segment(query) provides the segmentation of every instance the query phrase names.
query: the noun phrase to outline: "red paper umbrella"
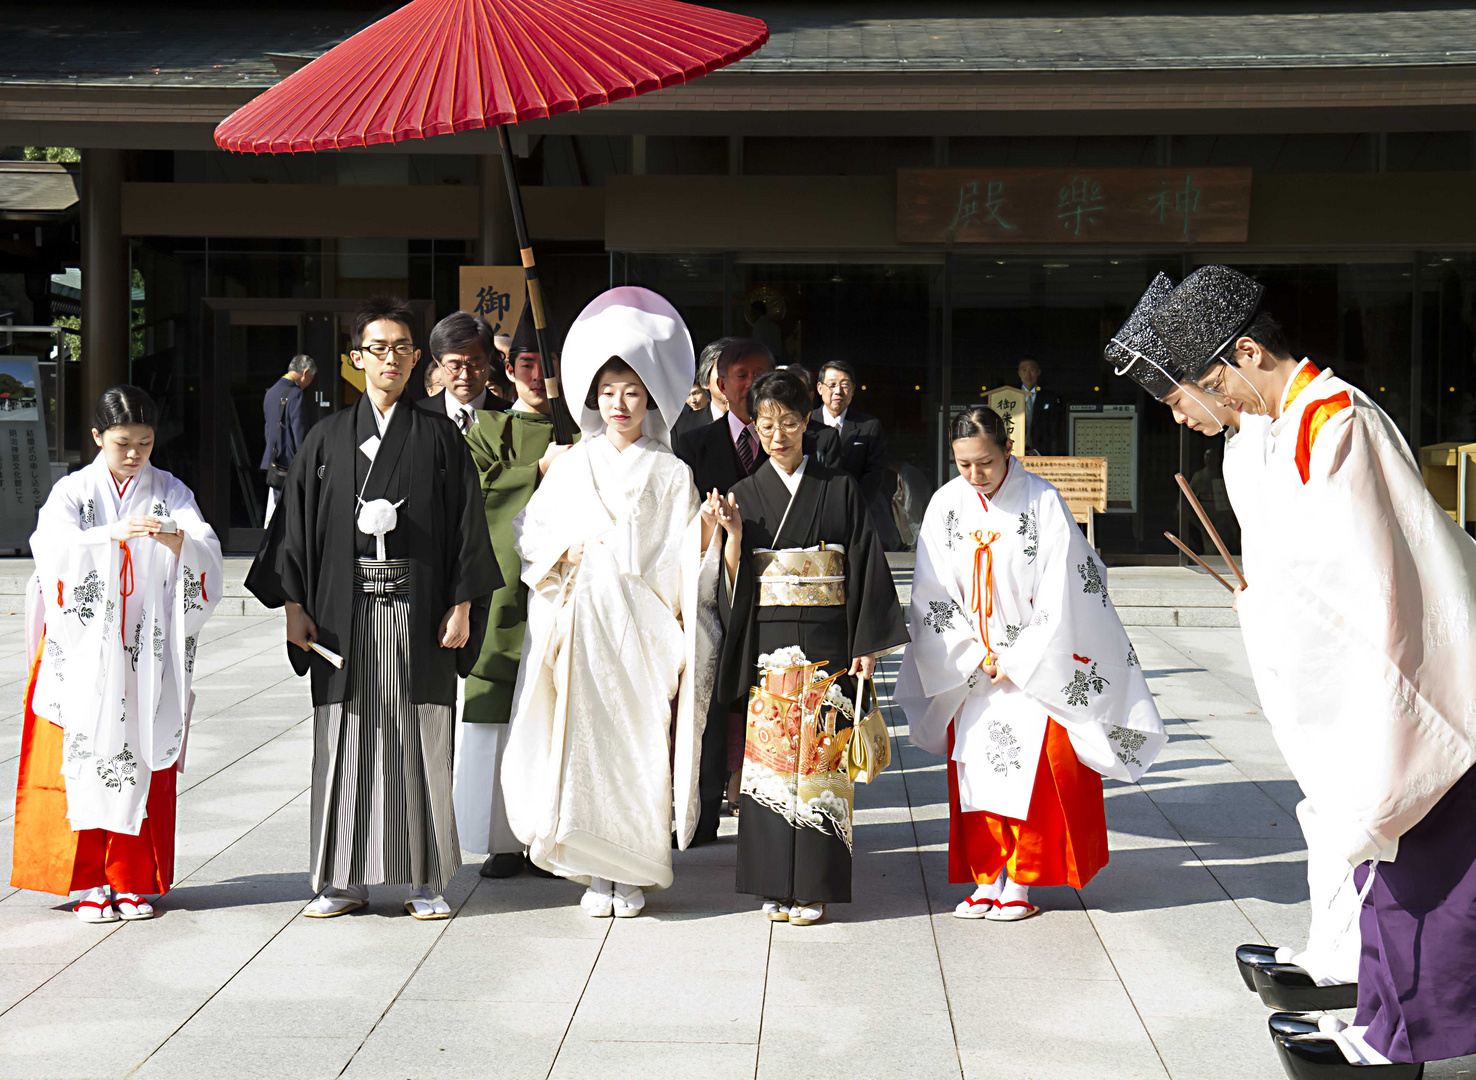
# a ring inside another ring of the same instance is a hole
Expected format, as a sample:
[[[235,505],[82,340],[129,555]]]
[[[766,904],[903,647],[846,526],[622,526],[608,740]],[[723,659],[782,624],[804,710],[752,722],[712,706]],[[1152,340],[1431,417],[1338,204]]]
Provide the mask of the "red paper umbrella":
[[[560,396],[545,338],[546,317],[510,147],[508,124],[586,108],[681,83],[736,61],[758,49],[769,37],[763,21],[670,0],[415,0],[322,55],[228,117],[215,130],[215,141],[227,151],[289,153],[367,146],[496,126],[549,398]],[[556,441],[570,443],[574,433],[571,417],[557,406],[553,411]]]

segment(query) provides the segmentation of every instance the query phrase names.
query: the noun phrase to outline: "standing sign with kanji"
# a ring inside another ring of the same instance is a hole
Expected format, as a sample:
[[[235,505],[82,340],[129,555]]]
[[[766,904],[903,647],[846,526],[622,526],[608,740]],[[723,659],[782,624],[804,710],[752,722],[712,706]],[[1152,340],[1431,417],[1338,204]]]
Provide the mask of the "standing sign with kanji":
[[[526,273],[522,266],[462,266],[460,270],[460,308],[472,314],[484,317],[491,326],[495,335],[513,336],[519,324],[526,300]]]
[[[45,422],[42,413],[38,360],[32,357],[8,356],[0,360],[0,548],[23,550],[36,525],[37,511],[50,493],[51,471]]]

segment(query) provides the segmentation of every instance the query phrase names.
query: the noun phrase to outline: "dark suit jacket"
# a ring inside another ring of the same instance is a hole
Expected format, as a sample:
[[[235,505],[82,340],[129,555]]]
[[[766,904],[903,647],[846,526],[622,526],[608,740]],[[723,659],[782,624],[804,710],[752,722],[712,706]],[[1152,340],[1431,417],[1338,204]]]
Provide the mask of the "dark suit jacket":
[[[1067,454],[1067,408],[1063,399],[1058,395],[1042,389],[1037,389],[1030,421],[1030,434],[1026,449],[1044,456],[1059,456]]]
[[[710,407],[706,406],[700,410],[694,410],[684,405],[681,413],[673,424],[671,432],[671,440],[674,448],[681,438],[690,432],[709,425],[713,422]]]
[[[289,379],[279,378],[266,393],[264,400],[264,417],[266,444],[260,468],[264,470],[275,460],[280,467],[288,468],[307,435],[313,419],[312,406],[305,402],[301,389]],[[287,402],[285,425],[279,429],[280,403],[285,396]]]
[[[416,403],[417,407],[424,409],[437,415],[447,416],[443,396],[447,391],[443,390],[438,394],[420,399]],[[511,406],[493,392],[488,388],[480,411],[503,411]]]
[[[692,470],[699,495],[704,497],[715,488],[724,496],[745,475],[734,446],[728,420],[725,414],[717,421],[690,431],[679,440],[674,440],[674,451]],[[834,431],[812,421],[808,424],[804,439],[804,452],[833,468],[840,457],[840,442]],[[754,472],[768,459],[760,448],[754,462]]]
[[[858,483],[869,503],[880,487],[884,476],[885,445],[880,421],[875,417],[852,408],[846,411],[843,430],[839,433],[824,425],[824,405],[812,412],[811,428],[820,427],[837,440],[837,460],[827,463],[850,474]]]
[[[734,484],[747,475],[742,468],[730,431],[727,415],[690,431],[674,442],[676,455],[691,468],[699,496],[704,497],[715,488],[722,495],[726,495]],[[761,449],[756,449],[755,470],[765,459]]]

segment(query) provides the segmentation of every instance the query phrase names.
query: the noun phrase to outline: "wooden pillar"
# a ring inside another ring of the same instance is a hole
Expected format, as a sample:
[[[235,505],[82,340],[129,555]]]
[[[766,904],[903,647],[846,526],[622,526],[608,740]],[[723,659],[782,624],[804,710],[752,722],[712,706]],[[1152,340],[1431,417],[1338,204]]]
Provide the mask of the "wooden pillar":
[[[516,265],[520,262],[509,196],[500,155],[490,154],[480,158],[480,227],[476,255],[478,265]]]
[[[130,295],[127,248],[121,221],[121,185],[123,177],[123,151],[116,149],[87,149],[82,154],[81,250],[82,256],[81,342],[82,358],[82,405],[84,417],[90,418],[95,403],[107,387],[129,381],[129,319]]]

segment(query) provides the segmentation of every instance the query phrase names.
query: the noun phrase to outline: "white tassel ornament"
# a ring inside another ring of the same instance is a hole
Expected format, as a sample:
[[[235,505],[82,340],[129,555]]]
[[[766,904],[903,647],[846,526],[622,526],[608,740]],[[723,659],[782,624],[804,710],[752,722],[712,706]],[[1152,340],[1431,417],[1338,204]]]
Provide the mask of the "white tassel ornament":
[[[392,503],[384,499],[374,499],[363,503],[357,519],[357,527],[363,534],[375,536],[377,560],[382,562],[386,560],[385,535],[397,527],[397,508],[404,502]]]

